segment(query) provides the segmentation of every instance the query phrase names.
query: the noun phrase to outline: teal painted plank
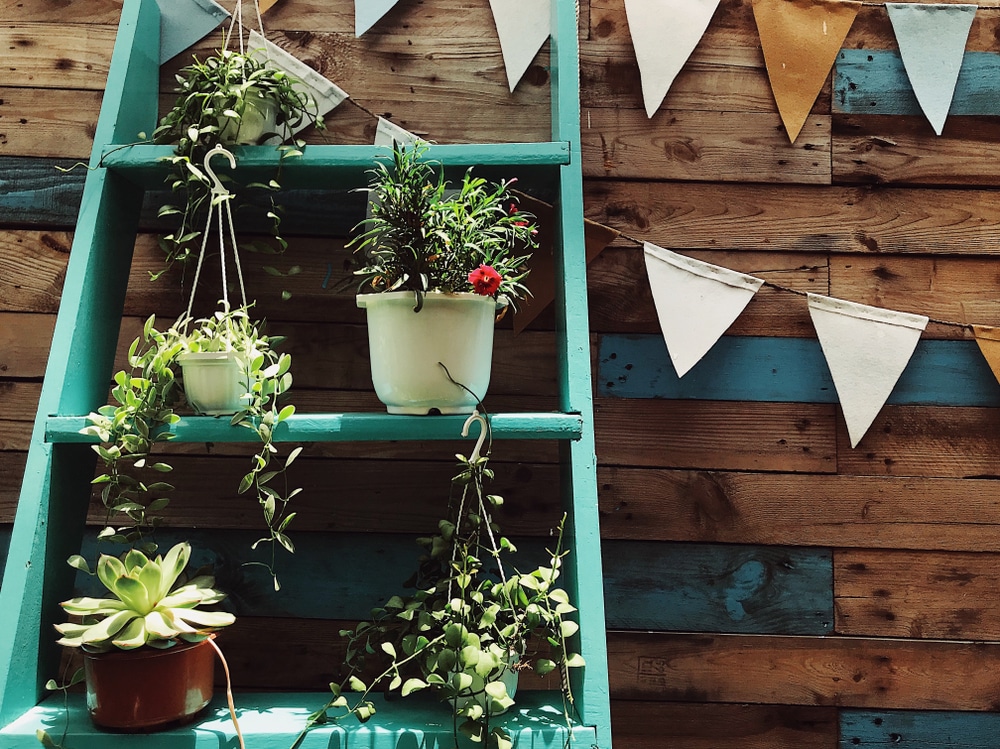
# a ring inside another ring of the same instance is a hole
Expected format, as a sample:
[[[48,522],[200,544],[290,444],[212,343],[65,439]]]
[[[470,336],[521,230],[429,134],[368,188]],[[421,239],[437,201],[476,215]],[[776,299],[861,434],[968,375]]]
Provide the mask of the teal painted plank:
[[[852,749],[859,747],[894,749],[901,747],[908,749],[996,749],[1000,744],[1000,713],[944,711],[882,711],[842,710],[840,714],[840,736],[839,749]]]
[[[69,168],[74,162],[70,160],[21,157],[0,157],[0,223],[11,226],[44,226],[48,228],[71,228],[75,223],[81,200],[86,171],[80,167],[69,173],[59,172],[56,167]]]
[[[822,635],[832,631],[832,559],[830,550],[707,544],[605,540],[603,544],[603,595],[609,604],[599,629]],[[403,591],[402,583],[413,572],[421,549],[408,534],[362,534],[294,533],[295,555],[280,553],[277,570],[283,589],[275,594],[269,575],[259,566],[244,566],[247,561],[266,558],[267,552],[249,550],[258,533],[246,531],[161,531],[157,538],[162,550],[181,540],[192,541],[194,566],[209,565],[215,567],[218,586],[231,596],[227,607],[237,615],[363,620],[372,608]],[[546,538],[513,539],[518,548],[514,563],[523,569],[536,566],[545,559]],[[76,594],[103,596],[99,581],[83,574],[77,575]],[[94,533],[88,534],[82,553],[88,559],[95,560],[98,547]],[[567,564],[582,551],[573,544]],[[356,574],[364,559],[364,576]],[[105,553],[117,551],[102,544]]]
[[[685,377],[677,378],[662,337],[657,335],[632,336],[606,335],[600,339],[598,385],[600,394],[625,398],[691,399],[774,402],[837,403],[836,392],[818,341],[814,339],[763,337],[723,337]],[[1000,406],[1000,387],[974,341],[921,340],[888,401],[899,405]]]
[[[837,59],[833,84],[833,112],[848,114],[923,115],[914,95],[898,52],[886,50],[842,49]],[[997,95],[996,81],[1000,75],[1000,54],[989,52],[966,52],[962,64],[950,110],[950,115],[1000,115],[1000,99]]]
[[[0,749],[25,749],[40,746],[35,738],[35,729],[45,726],[57,739],[67,724],[66,749],[216,749],[239,746],[223,695],[218,695],[199,720],[190,725],[158,733],[127,735],[100,731],[91,726],[82,695],[70,695],[68,712],[59,697],[52,697],[0,732]],[[298,749],[425,749],[452,747],[453,725],[449,708],[421,694],[386,702],[380,694],[372,697],[377,713],[364,725],[353,718],[309,732]],[[309,714],[324,705],[330,695],[322,693],[239,693],[234,696],[241,730],[250,749],[289,749]],[[595,745],[595,729],[574,724],[571,744],[558,693],[539,691],[518,692],[516,706],[498,720],[514,736],[517,749],[561,749],[567,745],[589,749]],[[464,749],[482,744],[462,743]]]
[[[832,554],[829,550],[651,542],[605,542],[605,591],[609,629],[670,630],[709,632],[821,635],[833,632],[833,581]]]
[[[447,440],[460,438],[466,416],[404,416],[381,413],[294,414],[275,429],[274,441],[283,442],[383,441],[390,440]],[[582,420],[579,414],[543,413],[501,413],[491,415],[492,436],[496,439],[578,439],[582,430]],[[255,442],[259,440],[255,432],[244,427],[231,426],[228,417],[191,417],[184,417],[169,429],[177,442]],[[47,421],[46,438],[48,442],[67,443],[89,443],[95,440],[79,433],[87,423],[85,417],[50,417]]]
[[[308,145],[301,156],[285,159],[281,167],[281,184],[288,189],[347,189],[365,185],[368,181],[367,173],[377,158],[386,158],[390,154],[387,147],[360,145]],[[463,168],[476,165],[478,173],[489,176],[490,168],[497,167],[508,177],[530,178],[569,163],[569,145],[565,142],[541,142],[537,143],[469,144],[433,145],[425,158],[438,161],[447,167]],[[126,148],[109,148],[104,151],[103,162],[107,168],[121,174],[134,183],[150,188],[162,187],[167,166],[157,161],[173,154],[173,146],[136,145]],[[276,148],[268,146],[235,146],[231,149],[237,160],[239,172],[247,182],[273,177],[278,157]]]

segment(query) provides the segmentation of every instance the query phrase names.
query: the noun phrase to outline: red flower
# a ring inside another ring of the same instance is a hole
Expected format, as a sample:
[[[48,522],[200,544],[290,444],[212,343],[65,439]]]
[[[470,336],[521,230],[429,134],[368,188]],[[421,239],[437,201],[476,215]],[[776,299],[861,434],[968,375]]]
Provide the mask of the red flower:
[[[497,292],[501,284],[502,279],[500,275],[493,267],[483,264],[469,273],[468,281],[473,286],[475,293],[485,296],[490,296]]]

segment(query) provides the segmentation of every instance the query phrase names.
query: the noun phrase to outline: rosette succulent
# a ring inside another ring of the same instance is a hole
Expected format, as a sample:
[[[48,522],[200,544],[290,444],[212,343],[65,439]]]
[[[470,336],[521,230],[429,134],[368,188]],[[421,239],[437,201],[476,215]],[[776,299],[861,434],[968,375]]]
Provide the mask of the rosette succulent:
[[[188,543],[179,543],[162,556],[151,558],[135,548],[121,558],[102,553],[97,564],[96,576],[112,595],[106,598],[79,597],[60,603],[64,610],[82,621],[55,625],[62,637],[58,643],[71,647],[81,647],[91,652],[105,652],[114,648],[129,650],[147,645],[159,649],[170,648],[179,641],[196,642],[206,639],[211,633],[234,622],[235,618],[230,612],[208,611],[199,608],[220,602],[226,595],[214,588],[214,576],[201,575],[185,581],[182,577],[192,550]]]

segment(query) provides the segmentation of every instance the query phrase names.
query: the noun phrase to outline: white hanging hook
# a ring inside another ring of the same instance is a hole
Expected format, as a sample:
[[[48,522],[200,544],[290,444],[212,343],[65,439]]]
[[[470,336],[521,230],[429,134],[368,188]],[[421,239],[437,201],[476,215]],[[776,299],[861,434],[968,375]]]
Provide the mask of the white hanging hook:
[[[231,194],[222,183],[212,168],[210,163],[213,156],[221,154],[225,156],[229,162],[230,168],[235,170],[236,166],[236,159],[232,153],[220,145],[217,145],[206,154],[204,161],[204,167],[213,184],[211,193],[214,195],[223,195],[227,196]]]
[[[479,410],[474,410],[472,414],[467,419],[464,424],[461,435],[468,438],[470,426],[475,422],[480,423],[480,433],[474,449],[470,455],[469,462],[474,462],[479,459],[481,449],[486,439],[488,426],[486,418],[477,411]]]

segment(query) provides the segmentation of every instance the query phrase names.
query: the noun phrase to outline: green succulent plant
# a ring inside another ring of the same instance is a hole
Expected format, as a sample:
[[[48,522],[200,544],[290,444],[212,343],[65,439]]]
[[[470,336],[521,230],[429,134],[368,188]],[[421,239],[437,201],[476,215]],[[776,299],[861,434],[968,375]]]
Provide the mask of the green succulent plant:
[[[180,641],[197,642],[205,639],[213,632],[234,622],[235,617],[229,612],[203,610],[199,607],[220,603],[226,596],[214,588],[214,576],[200,575],[188,580],[182,577],[192,551],[189,543],[179,543],[162,556],[151,558],[135,548],[124,554],[123,559],[102,553],[97,564],[96,576],[112,595],[106,598],[76,597],[60,604],[67,614],[82,619],[82,623],[68,622],[54,627],[62,636],[58,643],[71,647],[80,647],[92,652],[105,652],[113,649],[130,650],[144,646],[166,649]],[[71,562],[78,567],[83,560],[75,557]]]

